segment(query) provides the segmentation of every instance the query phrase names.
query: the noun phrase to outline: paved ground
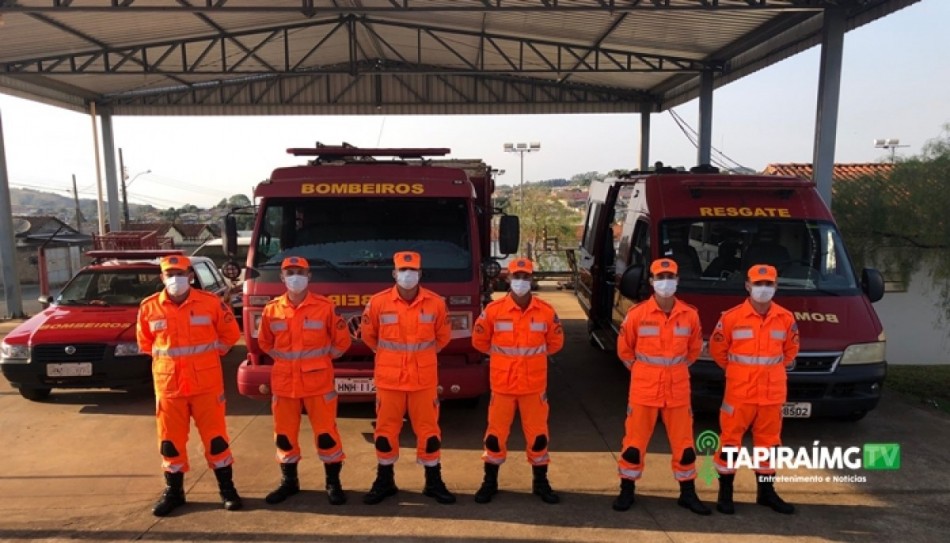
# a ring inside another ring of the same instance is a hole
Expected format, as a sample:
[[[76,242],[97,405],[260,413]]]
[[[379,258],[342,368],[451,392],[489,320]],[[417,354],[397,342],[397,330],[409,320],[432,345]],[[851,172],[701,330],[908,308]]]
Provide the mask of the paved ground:
[[[867,483],[786,483],[777,485],[785,498],[799,506],[796,515],[786,518],[754,504],[754,482],[749,472],[738,475],[738,515],[698,517],[675,505],[676,488],[670,474],[670,454],[661,427],[654,436],[635,508],[623,514],[609,508],[617,489],[616,460],[621,441],[628,375],[619,363],[587,345],[583,316],[569,293],[545,289],[540,293],[557,306],[566,326],[567,346],[551,366],[552,482],[564,502],[550,507],[530,494],[530,469],[517,451],[501,469],[502,491],[490,505],[475,504],[471,499],[481,480],[480,441],[484,429],[486,400],[474,409],[448,405],[443,410],[445,480],[460,498],[456,505],[439,505],[421,495],[423,469],[412,461],[412,438],[406,429],[400,444],[408,449],[396,467],[399,496],[375,507],[362,504],[361,497],[373,480],[375,465],[371,441],[373,414],[369,405],[343,405],[339,420],[348,458],[342,475],[350,503],[332,508],[320,490],[324,476],[311,448],[300,467],[305,492],[278,506],[267,506],[262,499],[276,484],[280,473],[274,461],[268,404],[243,398],[229,389],[229,425],[236,457],[236,483],[247,504],[246,511],[226,512],[219,507],[213,475],[202,463],[199,441],[188,443],[194,470],[185,478],[189,504],[168,518],[156,519],[149,512],[163,485],[155,442],[152,392],[55,391],[48,402],[26,402],[4,380],[0,385],[0,435],[5,446],[0,481],[0,540],[54,540],[373,541],[720,541],[724,536],[733,541],[854,541],[885,540],[930,542],[950,534],[950,456],[950,417],[886,396],[880,408],[856,425],[829,421],[790,421],[786,426],[787,445],[860,446],[866,442],[898,442],[903,446],[900,471],[861,471]],[[239,347],[226,359],[226,375],[232,376],[245,351]],[[718,428],[715,418],[698,416],[695,431]],[[701,498],[714,501],[716,488],[698,480]],[[509,445],[512,451],[522,450],[525,444],[516,429]],[[793,475],[840,475],[844,473],[802,472]],[[0,333],[8,332],[12,324],[2,323]]]

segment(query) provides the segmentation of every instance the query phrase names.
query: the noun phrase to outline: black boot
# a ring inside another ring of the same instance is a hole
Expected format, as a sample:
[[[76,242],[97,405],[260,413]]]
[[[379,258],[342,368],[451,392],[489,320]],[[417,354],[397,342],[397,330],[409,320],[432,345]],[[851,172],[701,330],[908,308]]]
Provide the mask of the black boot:
[[[394,466],[390,464],[388,465],[379,464],[377,467],[377,476],[369,492],[363,498],[363,503],[371,505],[378,504],[387,497],[395,495],[398,491],[397,487],[394,480]]]
[[[224,508],[229,511],[239,510],[243,507],[243,503],[233,483],[233,473],[231,465],[221,468],[214,469],[215,476],[218,482],[219,492]]]
[[[695,482],[692,480],[680,482],[680,495],[677,502],[680,506],[688,509],[694,513],[701,515],[710,515],[711,511],[708,507],[704,505],[697,495],[695,489]]]
[[[166,487],[162,494],[161,498],[155,504],[152,511],[155,516],[162,517],[167,515],[180,506],[186,503],[183,485],[184,472],[179,472],[175,473],[165,472],[164,475],[166,483]]]
[[[634,480],[622,478],[620,482],[620,492],[619,494],[612,504],[612,508],[617,511],[626,511],[635,504],[635,482]]]
[[[735,513],[733,498],[733,486],[735,474],[719,474],[719,488],[716,508],[720,513],[730,515]]]
[[[770,507],[774,511],[783,514],[793,514],[795,510],[794,506],[782,500],[774,490],[773,482],[770,476],[765,476],[757,475],[757,497],[756,502],[757,504]]]
[[[291,496],[296,495],[300,490],[298,475],[298,463],[281,463],[280,466],[282,476],[279,486],[265,497],[265,502],[269,504],[277,504],[282,502]]]
[[[437,464],[433,466],[425,466],[425,486],[423,492],[424,495],[435,499],[438,503],[447,504],[455,503],[456,497],[448,490],[443,481],[441,475],[441,464]]]
[[[560,499],[558,495],[552,489],[547,478],[548,465],[532,466],[533,475],[532,492],[541,498],[545,503],[552,504],[559,503]]]
[[[340,505],[346,503],[346,497],[340,479],[340,474],[343,465],[342,462],[324,464],[325,469],[326,481],[325,486],[328,500],[331,505]]]
[[[500,465],[487,462],[484,465],[484,479],[474,498],[476,503],[487,503],[491,501],[493,496],[498,493],[498,476]]]

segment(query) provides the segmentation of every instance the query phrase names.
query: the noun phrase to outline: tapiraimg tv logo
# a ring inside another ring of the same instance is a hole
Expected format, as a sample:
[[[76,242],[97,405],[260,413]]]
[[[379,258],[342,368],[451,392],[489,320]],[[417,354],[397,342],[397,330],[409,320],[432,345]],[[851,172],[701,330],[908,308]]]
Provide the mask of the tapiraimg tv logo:
[[[753,470],[761,466],[770,466],[778,470],[812,469],[835,470],[897,470],[901,468],[901,445],[897,443],[866,443],[861,447],[835,447],[823,446],[816,440],[811,447],[754,447],[750,448],[729,446],[721,448],[726,467],[731,470],[744,468]],[[696,440],[696,449],[704,456],[703,463],[699,470],[700,475],[709,485],[718,475],[713,464],[713,456],[720,447],[719,437],[714,431],[706,430],[699,434]]]

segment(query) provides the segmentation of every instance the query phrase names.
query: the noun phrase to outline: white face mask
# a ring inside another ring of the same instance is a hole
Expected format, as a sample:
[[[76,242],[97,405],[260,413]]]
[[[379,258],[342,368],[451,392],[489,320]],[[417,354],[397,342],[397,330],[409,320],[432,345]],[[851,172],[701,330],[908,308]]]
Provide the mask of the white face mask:
[[[531,279],[512,279],[510,288],[513,293],[518,296],[523,296],[531,291]]]
[[[658,280],[654,280],[653,284],[654,292],[660,297],[665,298],[673,296],[676,292],[678,281],[677,279],[662,279]]]
[[[406,290],[410,290],[416,287],[419,282],[419,271],[415,270],[402,270],[397,272],[396,281],[399,286]]]
[[[766,286],[752,286],[750,293],[753,300],[760,303],[767,303],[772,300],[776,290],[774,286]]]
[[[309,278],[305,275],[293,275],[284,277],[284,282],[289,292],[296,294],[300,293],[307,289]]]
[[[174,296],[179,296],[187,293],[190,287],[189,282],[189,278],[186,276],[173,276],[164,278],[164,285],[169,295]]]

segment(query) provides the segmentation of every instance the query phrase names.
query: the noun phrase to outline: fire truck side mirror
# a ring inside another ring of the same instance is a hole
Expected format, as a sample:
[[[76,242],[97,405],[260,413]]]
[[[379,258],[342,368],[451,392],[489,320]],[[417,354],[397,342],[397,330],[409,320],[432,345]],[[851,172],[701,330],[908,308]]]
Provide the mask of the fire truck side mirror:
[[[518,249],[520,234],[520,226],[519,217],[512,215],[504,215],[500,217],[499,232],[499,249],[500,253],[505,255],[517,253]]]
[[[882,275],[878,270],[871,268],[866,268],[862,270],[861,285],[862,289],[872,303],[878,301],[883,297],[885,290],[884,279]]]
[[[644,279],[644,273],[645,269],[642,264],[637,263],[628,267],[624,272],[621,277],[619,285],[619,289],[622,295],[631,300],[635,301],[640,299],[640,294]]]
[[[237,255],[237,225],[236,218],[232,215],[228,214],[225,218],[222,246],[226,255],[233,261]]]

